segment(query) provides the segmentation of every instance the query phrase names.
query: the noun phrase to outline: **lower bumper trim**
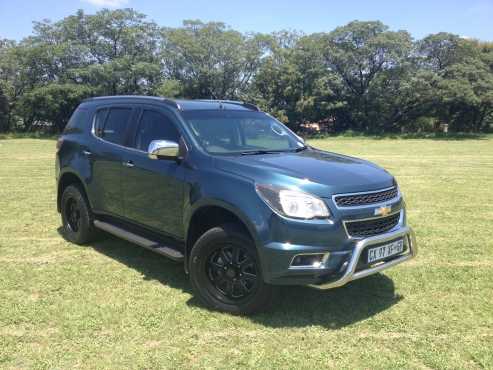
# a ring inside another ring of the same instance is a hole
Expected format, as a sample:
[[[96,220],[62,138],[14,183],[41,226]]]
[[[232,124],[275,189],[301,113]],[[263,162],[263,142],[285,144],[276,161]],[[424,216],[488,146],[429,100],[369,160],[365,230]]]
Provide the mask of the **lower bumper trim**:
[[[320,284],[311,284],[310,286],[320,289],[330,289],[342,286],[351,281],[365,277],[379,272],[413,258],[417,255],[417,246],[414,232],[410,227],[406,226],[395,231],[380,235],[368,238],[358,241],[353,251],[352,255],[344,273],[338,280]],[[400,238],[407,238],[408,252],[406,254],[391,260],[363,270],[355,272],[362,253],[367,246],[383,243]]]

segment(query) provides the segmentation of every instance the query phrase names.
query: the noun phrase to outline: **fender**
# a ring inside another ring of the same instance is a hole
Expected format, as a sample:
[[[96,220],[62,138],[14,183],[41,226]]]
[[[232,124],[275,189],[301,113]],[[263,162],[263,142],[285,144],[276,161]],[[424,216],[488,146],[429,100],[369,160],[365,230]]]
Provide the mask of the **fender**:
[[[92,206],[91,201],[87,195],[88,193],[87,185],[85,181],[79,176],[79,174],[69,168],[66,168],[61,170],[58,176],[57,183],[57,211],[61,213],[61,205],[60,203],[62,194],[61,193],[61,188],[60,188],[63,182],[62,180],[68,175],[72,176],[78,179],[78,182],[82,184],[87,199],[91,208],[92,208]]]
[[[226,201],[215,198],[202,198],[196,202],[185,212],[184,217],[185,245],[187,245],[188,233],[189,235],[190,222],[195,214],[203,208],[213,206],[223,209],[231,213],[239,219],[241,223],[245,226],[251,236],[258,252],[262,243],[259,237],[259,233],[251,217],[248,217],[246,213],[242,211],[240,207]],[[185,262],[184,264],[185,272],[188,273],[188,253],[185,253]],[[262,261],[260,261],[262,271],[264,268]]]
[[[186,240],[189,230],[190,222],[196,212],[203,208],[210,206],[214,206],[225,209],[235,215],[245,226],[254,240],[256,245],[258,241],[257,233],[256,229],[253,224],[244,212],[241,211],[239,207],[234,206],[234,205],[223,200],[212,198],[203,198],[198,201],[191,206],[184,216],[184,222],[185,238]]]

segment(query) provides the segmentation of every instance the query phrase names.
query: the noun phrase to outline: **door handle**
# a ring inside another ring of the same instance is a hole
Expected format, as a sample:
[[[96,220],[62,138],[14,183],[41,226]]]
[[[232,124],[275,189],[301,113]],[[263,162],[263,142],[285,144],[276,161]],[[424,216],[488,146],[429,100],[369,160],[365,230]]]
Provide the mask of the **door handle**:
[[[92,155],[92,152],[91,152],[87,150],[83,150],[82,152],[85,156],[89,156],[88,157]]]
[[[122,165],[126,167],[131,168],[135,166],[135,164],[131,161],[130,160],[122,162]]]

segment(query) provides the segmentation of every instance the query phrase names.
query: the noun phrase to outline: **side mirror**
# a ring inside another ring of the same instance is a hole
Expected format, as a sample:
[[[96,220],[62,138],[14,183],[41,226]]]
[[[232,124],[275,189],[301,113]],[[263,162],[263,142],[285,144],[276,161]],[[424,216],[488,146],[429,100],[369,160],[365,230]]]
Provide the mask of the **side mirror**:
[[[148,154],[149,158],[154,159],[177,159],[179,155],[179,144],[175,142],[166,140],[153,140],[149,145],[148,150]]]

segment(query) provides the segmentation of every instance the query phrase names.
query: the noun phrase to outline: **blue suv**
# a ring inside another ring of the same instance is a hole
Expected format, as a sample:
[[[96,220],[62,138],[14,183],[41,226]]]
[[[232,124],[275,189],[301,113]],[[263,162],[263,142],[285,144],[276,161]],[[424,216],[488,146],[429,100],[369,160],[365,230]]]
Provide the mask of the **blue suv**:
[[[417,251],[414,235],[407,223],[404,201],[394,177],[383,169],[367,161],[313,148],[281,123],[251,104],[234,101],[176,100],[157,97],[114,96],[88,99],[81,103],[72,116],[57,144],[56,168],[57,184],[57,205],[62,219],[64,234],[68,240],[78,244],[87,244],[104,231],[182,263],[195,293],[208,307],[232,313],[249,314],[265,308],[271,300],[274,285],[308,285],[320,288],[333,288],[378,272],[414,257]]]

